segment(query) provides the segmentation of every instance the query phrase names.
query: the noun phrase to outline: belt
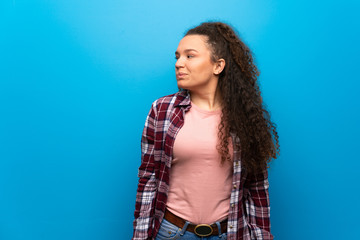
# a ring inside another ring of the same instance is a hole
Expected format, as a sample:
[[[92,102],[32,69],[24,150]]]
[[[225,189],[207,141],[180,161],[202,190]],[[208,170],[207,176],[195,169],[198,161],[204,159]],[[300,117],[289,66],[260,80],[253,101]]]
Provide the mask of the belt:
[[[186,231],[188,231],[194,233],[199,236],[204,237],[212,235],[219,235],[218,227],[216,223],[215,223],[211,225],[205,224],[200,224],[196,225],[191,223],[187,225]],[[180,228],[182,228],[186,222],[185,220],[177,216],[170,212],[170,211],[166,210],[165,213],[164,217],[166,220]],[[221,222],[220,223],[221,229],[221,233],[223,233],[227,232],[227,219],[226,219]]]

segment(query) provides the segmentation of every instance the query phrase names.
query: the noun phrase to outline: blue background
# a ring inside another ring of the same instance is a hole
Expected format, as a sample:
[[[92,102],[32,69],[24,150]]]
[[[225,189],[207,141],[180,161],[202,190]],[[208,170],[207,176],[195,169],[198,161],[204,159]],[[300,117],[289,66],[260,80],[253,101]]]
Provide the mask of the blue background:
[[[0,5],[0,240],[131,239],[132,224],[137,182],[137,169],[140,163],[140,137],[146,115],[154,99],[177,91],[174,73],[174,53],[180,40],[187,29],[207,20],[219,20],[231,23],[254,52],[261,74],[259,79],[264,99],[278,128],[281,146],[281,156],[270,165],[270,184],[272,232],[279,240],[328,239],[354,239],[358,237],[360,208],[358,176],[359,164],[359,74],[358,67],[360,54],[359,7],[358,1],[262,0],[222,1],[181,1],[61,0],[1,0]]]

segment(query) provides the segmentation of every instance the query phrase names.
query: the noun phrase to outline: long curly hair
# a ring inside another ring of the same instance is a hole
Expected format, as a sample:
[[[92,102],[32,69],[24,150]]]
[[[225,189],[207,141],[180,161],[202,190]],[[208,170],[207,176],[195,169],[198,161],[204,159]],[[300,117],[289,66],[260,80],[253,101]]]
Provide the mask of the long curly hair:
[[[241,151],[242,166],[251,174],[257,174],[267,169],[268,165],[272,158],[277,158],[280,148],[275,124],[270,119],[270,115],[263,105],[261,94],[257,80],[259,72],[255,64],[251,51],[230,26],[221,22],[205,22],[198,26],[187,31],[186,35],[202,35],[207,37],[207,43],[212,53],[211,60],[214,62],[221,58],[225,60],[225,69],[220,73],[217,87],[221,97],[222,111],[218,134],[219,140],[218,149],[222,163],[231,159],[228,146],[232,135],[235,135],[236,140],[233,145],[236,150]]]

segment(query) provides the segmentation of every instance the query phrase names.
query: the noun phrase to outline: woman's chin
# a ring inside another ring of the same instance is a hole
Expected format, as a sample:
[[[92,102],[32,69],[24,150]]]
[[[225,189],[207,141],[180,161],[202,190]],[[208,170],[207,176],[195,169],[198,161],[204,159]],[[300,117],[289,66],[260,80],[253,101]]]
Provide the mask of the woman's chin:
[[[178,85],[177,83],[178,88],[185,89],[187,89],[185,84],[182,84],[178,82]]]

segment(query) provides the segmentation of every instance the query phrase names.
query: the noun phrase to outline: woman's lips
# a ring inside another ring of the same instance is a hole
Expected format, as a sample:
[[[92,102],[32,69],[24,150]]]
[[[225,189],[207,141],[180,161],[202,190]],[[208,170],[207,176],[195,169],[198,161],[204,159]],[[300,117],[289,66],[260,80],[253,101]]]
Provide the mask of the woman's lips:
[[[184,73],[177,73],[176,76],[178,79],[183,78],[188,74]]]

